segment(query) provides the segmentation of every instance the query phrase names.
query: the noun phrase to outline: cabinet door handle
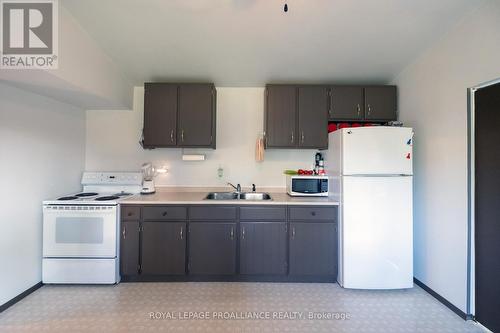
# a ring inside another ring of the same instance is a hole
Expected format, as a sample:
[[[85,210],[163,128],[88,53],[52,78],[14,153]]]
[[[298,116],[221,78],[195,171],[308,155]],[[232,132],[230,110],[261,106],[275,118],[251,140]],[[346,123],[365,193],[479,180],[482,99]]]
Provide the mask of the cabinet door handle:
[[[358,118],[360,116],[361,108],[359,102],[357,105],[357,112]]]
[[[128,212],[127,216],[131,217],[133,214],[132,212]]]
[[[126,239],[126,227],[123,227],[122,233],[123,239]]]
[[[183,228],[181,225],[180,232],[180,240],[183,240]]]
[[[162,214],[162,216],[167,216],[168,214],[167,210],[166,212],[165,210]]]
[[[174,130],[172,129],[170,134],[171,142],[174,142]]]
[[[294,132],[292,129],[291,136],[291,143],[295,142],[294,141]]]
[[[368,106],[368,115],[372,114],[371,113],[371,105],[370,104],[366,105]]]
[[[234,227],[231,227],[230,234],[230,239],[233,240],[234,240]]]
[[[181,130],[181,141],[184,142],[184,130]]]
[[[245,227],[242,227],[242,240],[246,239],[245,238]]]
[[[295,239],[295,227],[292,227],[292,240]]]
[[[304,132],[305,131],[302,131],[301,136],[301,142],[304,143],[304,137],[305,139]]]

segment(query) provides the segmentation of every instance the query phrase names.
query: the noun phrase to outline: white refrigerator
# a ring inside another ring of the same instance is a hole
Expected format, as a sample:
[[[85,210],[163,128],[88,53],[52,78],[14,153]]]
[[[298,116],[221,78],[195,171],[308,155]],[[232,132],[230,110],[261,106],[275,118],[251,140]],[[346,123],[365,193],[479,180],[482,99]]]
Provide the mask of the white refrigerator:
[[[413,210],[412,203],[413,181],[412,161],[413,133],[412,128],[375,126],[371,127],[345,128],[329,134],[329,148],[326,154],[325,162],[331,179],[330,192],[339,200],[339,267],[338,282],[343,288],[366,289],[397,289],[413,287]]]

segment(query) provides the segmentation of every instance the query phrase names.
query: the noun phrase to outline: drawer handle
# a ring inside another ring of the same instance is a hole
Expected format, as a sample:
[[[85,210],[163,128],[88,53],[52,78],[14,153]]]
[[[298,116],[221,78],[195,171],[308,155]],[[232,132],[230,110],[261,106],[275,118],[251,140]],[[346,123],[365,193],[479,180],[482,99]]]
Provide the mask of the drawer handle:
[[[162,216],[167,216],[168,212],[167,214],[167,211],[166,211],[162,213]]]
[[[133,216],[133,213],[132,212],[128,212],[127,216],[130,216],[128,217]]]
[[[312,211],[314,212],[311,212],[312,217],[313,216],[316,216],[316,212]]]

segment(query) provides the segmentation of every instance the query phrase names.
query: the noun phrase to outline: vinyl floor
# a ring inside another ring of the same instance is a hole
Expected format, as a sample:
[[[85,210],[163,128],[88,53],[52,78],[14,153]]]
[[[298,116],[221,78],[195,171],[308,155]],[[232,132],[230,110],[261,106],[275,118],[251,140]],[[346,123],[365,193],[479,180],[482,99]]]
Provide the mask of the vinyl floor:
[[[46,285],[36,291],[0,314],[0,332],[101,332],[248,332],[398,332],[448,332],[452,333],[467,332],[483,332],[482,328],[473,322],[465,321],[416,285],[413,289],[392,291],[367,291],[342,289],[337,284],[319,283],[241,283],[231,282],[221,283],[199,282],[170,283],[123,283],[112,286],[78,286]]]

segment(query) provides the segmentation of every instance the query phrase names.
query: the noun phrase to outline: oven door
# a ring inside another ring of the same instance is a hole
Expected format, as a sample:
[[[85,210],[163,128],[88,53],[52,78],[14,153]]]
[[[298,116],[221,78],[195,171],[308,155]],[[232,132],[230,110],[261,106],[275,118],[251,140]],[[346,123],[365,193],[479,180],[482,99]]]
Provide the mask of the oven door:
[[[69,257],[92,258],[116,258],[117,206],[62,206],[44,206],[43,211],[43,257]]]

